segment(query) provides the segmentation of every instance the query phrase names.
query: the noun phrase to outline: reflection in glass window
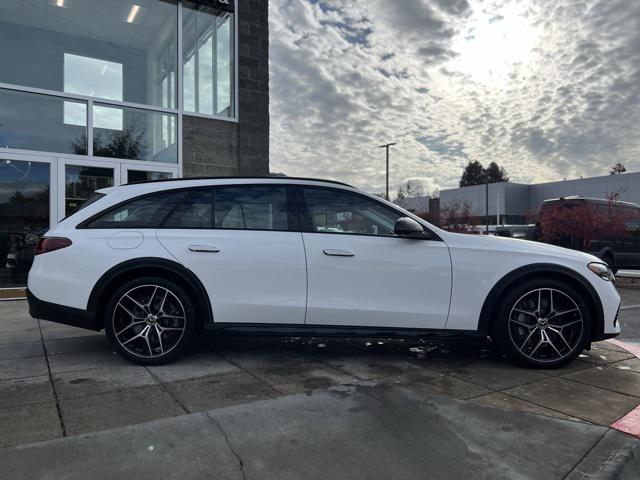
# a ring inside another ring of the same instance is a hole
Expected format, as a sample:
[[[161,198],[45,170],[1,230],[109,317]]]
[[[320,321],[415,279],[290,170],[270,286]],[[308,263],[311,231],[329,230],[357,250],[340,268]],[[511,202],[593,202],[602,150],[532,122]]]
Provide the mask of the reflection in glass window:
[[[169,0],[106,1],[102,0],[67,0],[63,9],[52,0],[0,1],[0,64],[12,68],[0,68],[0,82],[157,106],[175,106],[175,73],[177,69],[177,2]],[[132,11],[134,4],[139,7],[133,16]]]
[[[123,69],[121,63],[113,62],[84,56],[64,53],[64,92],[88,96],[92,96],[114,100],[123,101]]]
[[[183,97],[185,110],[200,113],[233,116],[233,61],[234,35],[233,14],[210,7],[208,7],[185,1],[183,13],[183,40],[184,88]]]
[[[96,167],[71,165],[66,165],[65,172],[65,215],[68,215],[94,195],[95,191],[104,188],[110,187],[114,185],[114,174],[113,169]]]
[[[8,160],[0,158],[0,287],[12,287],[25,286],[28,272],[33,261],[35,249],[38,239],[49,229],[50,173],[49,164],[36,162]]]
[[[286,230],[288,229],[287,197],[285,188],[244,186],[240,187],[217,187],[214,192],[215,228],[226,229]]]
[[[395,221],[402,216],[398,213],[385,207],[374,201],[360,195],[336,190],[316,188],[318,189],[304,189],[304,193],[311,218],[313,231],[327,233],[362,234],[371,235],[394,236]]]
[[[85,155],[87,154],[86,125],[86,103],[78,101],[66,101],[61,98],[43,95],[0,89],[0,147]],[[67,123],[63,121],[67,105],[71,105],[75,114],[73,123]]]
[[[157,180],[168,179],[172,178],[172,174],[168,172],[147,171],[137,170],[128,170],[127,175],[127,183],[137,183]]]
[[[186,191],[169,191],[145,196],[134,200],[103,215],[90,223],[86,228],[157,228],[166,216],[186,195]]]
[[[103,126],[95,125],[93,132],[93,152],[95,156],[169,163],[177,163],[177,126],[176,115],[159,113],[138,109],[107,106],[94,104],[94,114],[98,110],[104,119]]]

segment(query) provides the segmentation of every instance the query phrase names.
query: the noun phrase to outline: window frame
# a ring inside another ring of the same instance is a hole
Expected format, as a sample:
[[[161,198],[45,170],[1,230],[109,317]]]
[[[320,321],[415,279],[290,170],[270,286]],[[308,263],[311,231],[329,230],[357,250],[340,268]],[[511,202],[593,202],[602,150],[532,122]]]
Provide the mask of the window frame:
[[[443,241],[435,232],[426,226],[422,222],[418,222],[422,227],[426,235],[423,237],[406,237],[390,235],[381,235],[362,233],[345,233],[325,231],[318,231],[314,229],[312,217],[304,192],[305,189],[317,189],[350,194],[373,203],[386,210],[402,217],[415,218],[376,199],[357,191],[328,186],[312,185],[297,185],[298,189],[297,196],[297,206],[300,219],[301,231],[304,233],[310,233],[326,235],[356,236],[393,239],[427,240],[434,241]]]

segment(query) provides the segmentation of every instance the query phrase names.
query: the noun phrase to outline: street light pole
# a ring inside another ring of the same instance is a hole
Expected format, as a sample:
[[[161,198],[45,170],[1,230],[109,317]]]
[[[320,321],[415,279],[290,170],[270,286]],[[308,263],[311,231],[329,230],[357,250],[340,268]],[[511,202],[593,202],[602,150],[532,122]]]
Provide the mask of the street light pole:
[[[485,232],[488,237],[489,234],[489,208],[488,204],[489,200],[489,176],[485,172],[485,212],[486,228],[486,232]]]
[[[389,192],[389,150],[390,146],[396,145],[395,141],[394,143],[390,143],[383,145],[382,145],[378,148],[385,148],[386,150],[386,192],[385,196],[386,200],[390,201]]]

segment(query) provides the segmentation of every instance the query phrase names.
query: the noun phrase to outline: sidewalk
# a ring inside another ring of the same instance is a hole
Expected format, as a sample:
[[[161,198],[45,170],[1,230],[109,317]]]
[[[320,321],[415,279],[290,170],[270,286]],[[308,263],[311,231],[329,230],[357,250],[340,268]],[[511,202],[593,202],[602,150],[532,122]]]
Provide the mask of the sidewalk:
[[[75,479],[99,478],[119,480],[123,478],[184,479],[208,478],[225,479],[297,480],[310,478],[347,479],[406,479],[413,478],[446,479],[529,479],[636,478],[640,467],[640,441],[605,427],[505,410],[384,385],[342,387],[306,394],[298,394],[72,438],[1,450],[0,461],[5,478],[25,479],[34,478]]]
[[[310,339],[203,338],[197,351],[172,365],[147,368],[129,364],[113,353],[102,334],[29,319],[24,301],[0,302],[0,446],[0,471],[12,473],[5,478],[235,478],[241,475],[240,460],[246,478],[460,478],[538,478],[542,479],[581,478],[579,472],[602,472],[601,478],[616,478],[628,468],[638,468],[639,440],[608,427],[640,404],[640,360],[617,345],[603,341],[563,370],[543,371],[523,369],[500,357],[485,344],[463,342],[444,345],[419,341]],[[640,310],[628,310],[625,315],[636,315]]]

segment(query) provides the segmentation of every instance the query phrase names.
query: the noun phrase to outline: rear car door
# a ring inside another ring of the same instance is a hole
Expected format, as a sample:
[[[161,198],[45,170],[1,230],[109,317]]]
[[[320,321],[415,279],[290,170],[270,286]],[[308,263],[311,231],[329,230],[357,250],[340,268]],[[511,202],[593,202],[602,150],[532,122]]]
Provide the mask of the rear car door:
[[[312,325],[324,325],[405,328],[444,328],[447,319],[451,289],[451,263],[447,245],[434,236],[432,240],[401,238],[394,234],[394,224],[403,214],[382,203],[361,194],[343,189],[319,187],[301,188],[299,200],[308,271],[308,297],[306,323]]]
[[[215,323],[247,323],[304,324],[306,297],[306,269],[304,249],[297,217],[291,210],[291,189],[284,185],[247,185],[224,185],[193,190],[164,222],[157,232],[158,240],[175,258],[189,268],[200,278],[210,298]]]

